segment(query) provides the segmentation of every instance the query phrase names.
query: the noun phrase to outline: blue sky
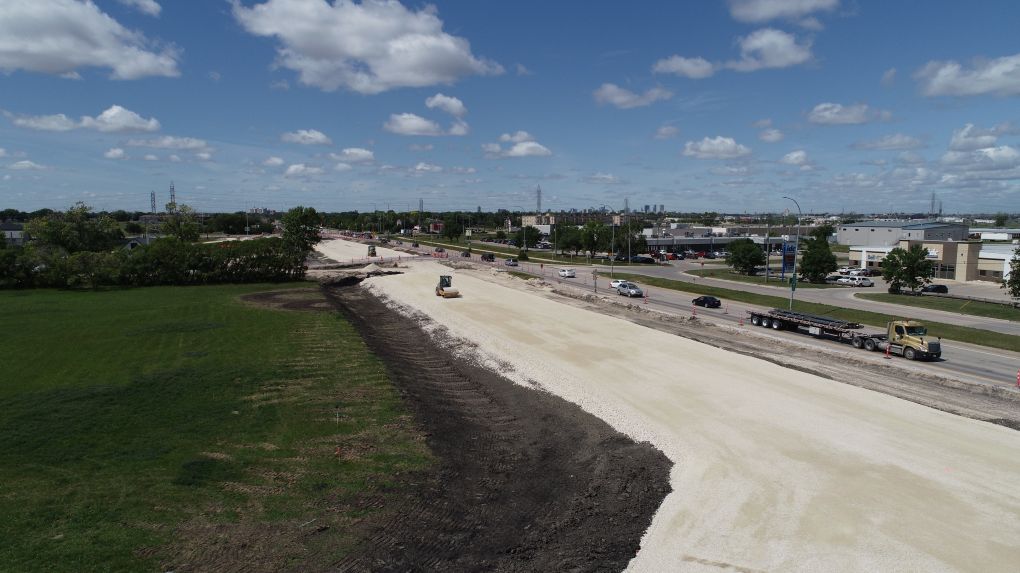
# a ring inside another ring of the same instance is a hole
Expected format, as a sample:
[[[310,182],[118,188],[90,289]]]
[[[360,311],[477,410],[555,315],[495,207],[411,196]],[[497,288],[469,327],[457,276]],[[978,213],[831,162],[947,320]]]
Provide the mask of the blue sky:
[[[180,201],[207,212],[308,205],[327,210],[415,209],[421,197],[429,210],[534,209],[536,186],[542,185],[544,207],[554,209],[664,205],[671,211],[782,212],[795,197],[805,212],[926,212],[933,192],[947,213],[1020,211],[1020,42],[1016,33],[1020,4],[1012,2],[793,0],[727,0],[695,2],[604,2],[490,1],[417,3],[304,0],[171,1],[167,0],[0,0],[0,208],[64,208],[81,199],[99,209],[148,210],[150,190],[163,205],[172,179]]]

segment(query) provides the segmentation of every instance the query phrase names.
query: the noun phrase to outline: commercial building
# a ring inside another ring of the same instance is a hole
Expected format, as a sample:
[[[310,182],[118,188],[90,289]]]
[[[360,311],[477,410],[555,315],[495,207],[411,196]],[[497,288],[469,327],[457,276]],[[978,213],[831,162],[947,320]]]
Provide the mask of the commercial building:
[[[966,241],[969,236],[969,227],[961,223],[926,222],[916,223],[905,221],[869,221],[849,224],[840,224],[837,228],[837,243],[843,245],[878,247],[892,247],[898,245],[901,240],[922,241]]]
[[[984,281],[999,282],[1009,277],[1009,265],[1016,247],[1012,245],[984,245],[979,241],[904,240],[892,246],[850,246],[849,257],[850,266],[875,270],[881,270],[884,259],[893,248],[907,249],[915,245],[920,245],[925,249],[934,269],[934,278],[961,281]]]
[[[24,244],[24,237],[23,224],[11,221],[6,221],[1,223],[0,224],[0,234],[2,234],[4,240],[11,245],[20,245]]]

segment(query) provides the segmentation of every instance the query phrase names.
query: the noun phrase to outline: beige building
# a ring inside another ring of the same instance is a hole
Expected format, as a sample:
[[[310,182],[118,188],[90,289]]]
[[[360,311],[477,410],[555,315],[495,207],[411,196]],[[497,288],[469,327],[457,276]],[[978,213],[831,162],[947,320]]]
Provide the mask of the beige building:
[[[961,281],[987,281],[998,282],[1009,276],[1009,263],[1013,256],[1012,251],[1016,246],[985,246],[979,241],[957,241],[911,240],[903,239],[895,246],[851,246],[849,250],[850,266],[880,270],[885,256],[895,247],[906,249],[919,244],[926,250],[935,270],[934,278]]]

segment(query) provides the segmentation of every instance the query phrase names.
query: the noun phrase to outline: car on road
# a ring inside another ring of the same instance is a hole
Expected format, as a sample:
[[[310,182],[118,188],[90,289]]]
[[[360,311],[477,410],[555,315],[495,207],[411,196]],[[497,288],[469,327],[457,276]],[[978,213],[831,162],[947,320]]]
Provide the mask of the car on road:
[[[493,262],[495,261],[495,257],[493,253],[483,253],[480,257],[483,262]]]
[[[558,275],[563,278],[575,278],[576,274],[574,269],[561,269],[558,271]]]
[[[721,306],[721,302],[718,298],[711,296],[700,296],[692,300],[692,304],[696,306],[701,306],[707,308],[718,308]]]
[[[468,251],[462,251],[461,254],[462,257],[471,257],[471,253]]]
[[[413,248],[419,248],[419,246],[420,246],[418,242],[413,242],[412,245]]]
[[[519,266],[517,259],[513,258],[507,258],[504,262],[505,267],[506,266],[515,267]]]
[[[635,283],[625,282],[620,284],[617,288],[618,294],[630,297],[643,297],[643,292]]]
[[[631,257],[630,262],[635,263],[653,264],[657,261],[653,257],[646,255],[638,255]]]
[[[446,251],[445,250],[443,247],[435,247],[434,250],[434,252],[438,253],[442,253]]]
[[[935,293],[948,294],[948,286],[941,284],[930,284],[922,286],[921,290],[922,293]]]
[[[610,287],[614,289],[618,288],[621,284],[628,282],[622,279],[615,279],[610,282]]]

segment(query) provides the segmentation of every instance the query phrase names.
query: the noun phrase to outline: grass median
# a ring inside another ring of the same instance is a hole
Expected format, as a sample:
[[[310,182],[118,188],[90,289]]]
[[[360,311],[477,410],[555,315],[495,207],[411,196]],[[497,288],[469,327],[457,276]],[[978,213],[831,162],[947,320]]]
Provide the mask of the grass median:
[[[617,272],[616,277],[646,285],[698,294],[715,296],[719,298],[767,307],[788,308],[789,298],[773,296],[655,277]],[[944,337],[952,340],[1011,351],[1020,352],[1020,336],[1008,335],[986,330],[935,322],[925,321],[929,331],[932,335]],[[892,315],[795,300],[793,310],[870,325],[882,329],[888,321],[907,318],[901,315]]]
[[[861,293],[856,295],[858,298],[921,308],[946,311],[983,317],[1015,321],[1020,321],[1020,308],[1013,307],[1006,304],[999,304],[977,301],[934,296],[912,296],[904,294],[898,295],[883,293]]]
[[[232,563],[207,561],[233,547],[270,552],[280,564],[309,554],[324,555],[327,562],[351,549],[344,527],[375,510],[357,500],[386,497],[400,477],[430,464],[430,457],[379,360],[370,354],[355,329],[335,312],[276,310],[238,300],[243,294],[283,289],[286,300],[314,302],[319,292],[304,285],[169,287],[91,292],[43,291],[0,292],[0,320],[9,327],[5,338],[4,382],[0,389],[0,514],[5,515],[1,525],[0,569],[18,571],[153,570],[176,555],[200,555],[204,567],[232,569]],[[313,520],[329,535],[295,536],[300,524]]]
[[[724,269],[698,269],[686,271],[687,273],[701,277],[718,279],[765,286],[787,286],[789,282],[786,278],[781,279],[775,276],[771,276],[767,282],[764,276],[750,276],[737,273],[728,268]],[[798,281],[797,288],[846,288],[836,285],[807,283],[802,281]]]

